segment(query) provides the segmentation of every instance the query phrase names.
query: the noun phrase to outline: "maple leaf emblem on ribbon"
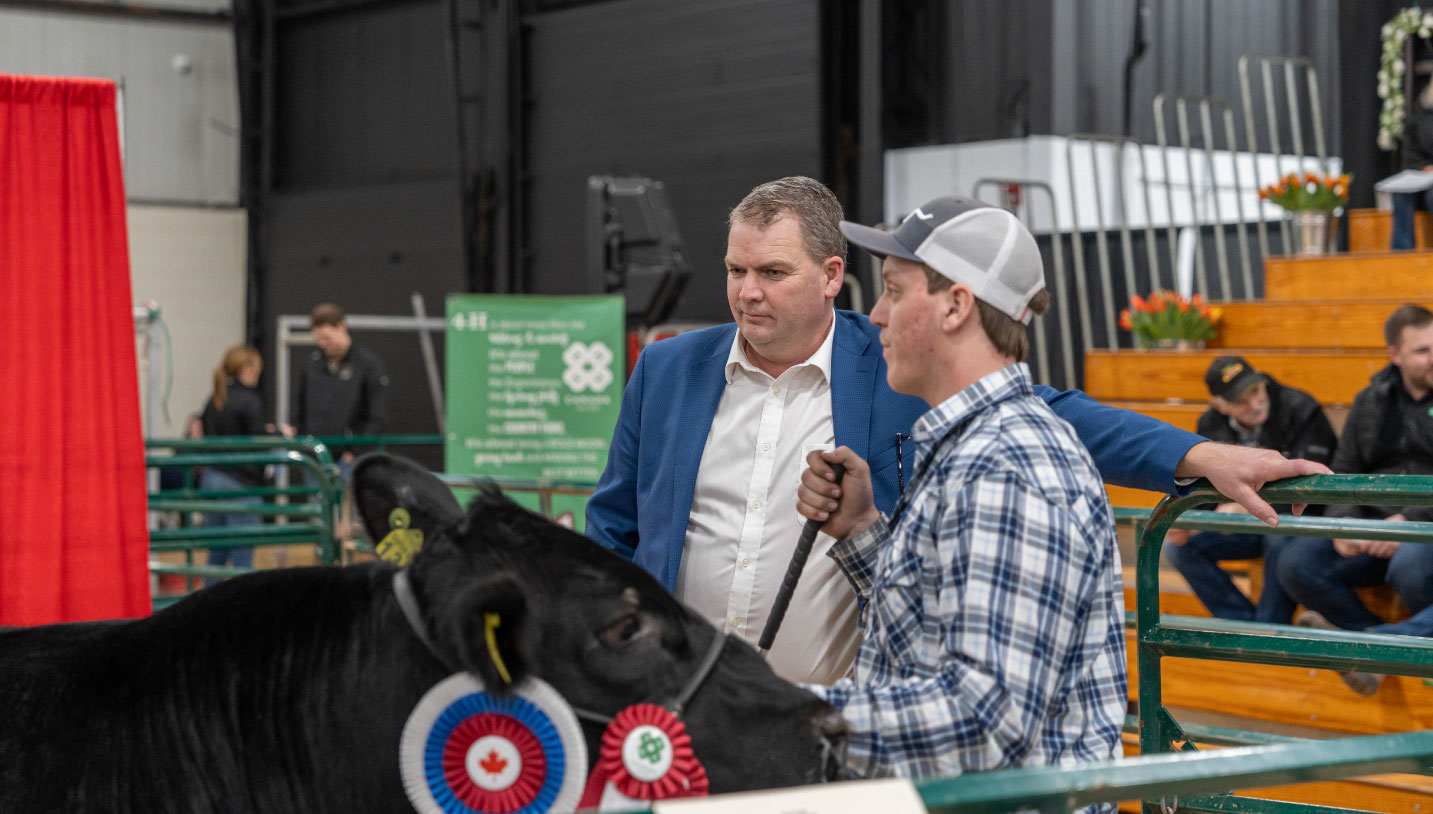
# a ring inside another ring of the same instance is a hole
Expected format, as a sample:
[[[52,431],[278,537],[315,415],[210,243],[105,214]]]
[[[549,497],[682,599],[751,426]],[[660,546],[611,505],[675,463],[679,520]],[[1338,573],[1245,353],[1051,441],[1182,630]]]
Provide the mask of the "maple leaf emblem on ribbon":
[[[502,758],[495,750],[490,750],[488,755],[478,763],[480,767],[487,772],[494,775],[500,774],[508,764],[507,760]]]

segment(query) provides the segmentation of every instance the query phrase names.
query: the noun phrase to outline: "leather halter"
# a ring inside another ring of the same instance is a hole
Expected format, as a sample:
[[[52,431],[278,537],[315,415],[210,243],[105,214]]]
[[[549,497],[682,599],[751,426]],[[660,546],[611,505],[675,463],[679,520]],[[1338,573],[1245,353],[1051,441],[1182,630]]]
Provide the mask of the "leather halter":
[[[454,673],[465,671],[438,649],[428,632],[417,597],[413,590],[407,567],[396,571],[393,578],[393,593],[404,617],[412,631],[434,658]],[[713,670],[726,644],[728,633],[717,632],[697,668],[677,695],[661,705],[679,718],[688,704]],[[572,707],[579,720],[605,726],[613,720],[612,716]]]

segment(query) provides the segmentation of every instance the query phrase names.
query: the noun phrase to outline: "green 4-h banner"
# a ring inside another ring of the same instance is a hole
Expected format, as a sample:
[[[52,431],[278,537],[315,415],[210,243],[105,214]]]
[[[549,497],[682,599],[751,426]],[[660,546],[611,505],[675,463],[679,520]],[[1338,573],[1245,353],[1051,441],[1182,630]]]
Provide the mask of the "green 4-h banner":
[[[613,296],[455,295],[448,297],[446,343],[447,420],[444,468],[448,473],[481,475],[510,486],[539,487],[545,485],[592,486],[603,471],[621,400],[625,372],[623,298]],[[580,531],[584,501],[554,494],[552,514],[569,513]],[[511,497],[537,510],[539,493],[510,488]]]

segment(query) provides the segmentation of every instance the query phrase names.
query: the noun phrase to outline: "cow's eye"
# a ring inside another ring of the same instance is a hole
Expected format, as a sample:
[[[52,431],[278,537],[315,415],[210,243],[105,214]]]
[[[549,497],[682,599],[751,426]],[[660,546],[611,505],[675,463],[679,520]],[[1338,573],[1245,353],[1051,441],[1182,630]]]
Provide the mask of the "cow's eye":
[[[628,642],[637,637],[643,630],[643,621],[639,614],[633,613],[624,616],[603,630],[599,635],[603,642],[610,646],[619,646]]]

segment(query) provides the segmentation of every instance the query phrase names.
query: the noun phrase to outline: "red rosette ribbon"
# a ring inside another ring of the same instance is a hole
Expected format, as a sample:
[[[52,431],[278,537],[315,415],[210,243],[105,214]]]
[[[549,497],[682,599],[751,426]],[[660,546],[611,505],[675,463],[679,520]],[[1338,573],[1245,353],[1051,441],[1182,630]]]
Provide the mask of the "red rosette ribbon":
[[[692,750],[691,739],[684,726],[671,712],[655,704],[645,703],[631,706],[617,714],[604,733],[597,762],[589,789],[602,779],[613,784],[615,790],[626,797],[645,801],[685,797],[706,796],[709,792],[709,782],[705,769]]]

